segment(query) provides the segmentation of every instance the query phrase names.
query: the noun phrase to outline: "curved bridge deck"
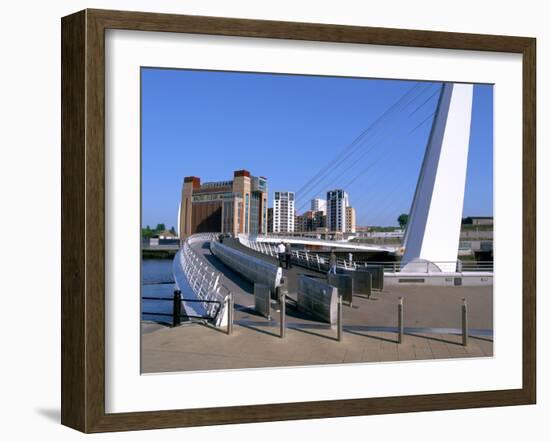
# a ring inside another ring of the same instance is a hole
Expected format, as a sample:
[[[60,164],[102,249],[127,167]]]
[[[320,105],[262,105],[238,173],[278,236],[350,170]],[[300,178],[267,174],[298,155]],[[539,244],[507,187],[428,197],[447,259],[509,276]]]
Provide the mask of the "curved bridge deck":
[[[235,306],[237,313],[235,319],[236,323],[241,324],[241,318],[238,312],[245,312],[256,317],[258,321],[265,322],[264,318],[257,316],[254,310],[254,287],[252,283],[227,266],[212,254],[209,248],[209,241],[197,243],[192,246],[194,250],[200,254],[206,261],[222,274],[221,279],[221,283],[229,289],[234,294]],[[316,277],[324,277],[324,273],[307,270],[293,265],[291,269],[283,269],[283,275],[287,281],[287,285],[290,300],[295,299],[296,294],[298,274],[307,274]],[[277,260],[266,255],[261,254],[242,245],[238,240],[232,239],[227,239],[222,243],[224,244],[270,263],[277,264]],[[287,314],[288,322],[297,321],[303,326],[307,324],[314,326],[318,323],[305,315],[289,308]]]
[[[279,243],[281,241],[288,243],[297,245],[314,246],[343,251],[354,251],[395,253],[400,248],[396,246],[355,243],[351,242],[343,241],[326,240],[306,237],[278,236],[250,235],[250,239],[260,242],[275,244]]]
[[[142,368],[145,373],[162,372],[262,367],[275,367],[354,362],[367,362],[493,356],[493,345],[490,333],[493,327],[492,308],[492,286],[482,287],[391,287],[381,292],[374,292],[371,300],[354,296],[353,307],[343,307],[344,337],[342,343],[336,340],[335,330],[296,311],[290,301],[287,306],[287,333],[284,339],[278,338],[278,313],[273,310],[271,322],[254,311],[253,285],[219,261],[210,251],[208,241],[193,243],[193,248],[222,274],[222,283],[235,294],[235,327],[232,335],[227,335],[214,328],[192,325],[175,328],[156,328],[144,323],[142,341]],[[460,345],[461,337],[455,333],[460,327],[460,306],[462,297],[468,297],[470,327],[473,333],[467,348]],[[400,296],[405,299],[405,343],[396,343],[397,305]],[[288,280],[290,299],[295,297],[297,275],[303,272],[317,277],[323,275],[298,267],[283,271]],[[225,244],[274,263],[275,259],[252,251],[234,240],[225,240]]]

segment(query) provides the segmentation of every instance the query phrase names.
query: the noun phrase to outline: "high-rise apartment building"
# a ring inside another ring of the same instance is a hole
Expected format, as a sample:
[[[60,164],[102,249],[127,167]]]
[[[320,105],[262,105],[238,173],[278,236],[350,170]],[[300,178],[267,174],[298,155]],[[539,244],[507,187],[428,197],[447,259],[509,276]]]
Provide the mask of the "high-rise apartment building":
[[[326,215],[327,207],[327,201],[323,199],[317,198],[311,200],[311,205],[310,210],[313,212],[317,212],[321,211],[325,215]]]
[[[273,233],[288,232],[294,232],[295,224],[295,207],[294,192],[275,192],[274,196],[273,219]]]
[[[183,238],[195,233],[208,232],[217,232],[230,233],[235,235],[239,233],[267,233],[267,179],[263,177],[254,177],[246,170],[239,170],[234,172],[233,180],[225,181],[201,183],[200,178],[192,176],[185,177],[182,190],[179,220],[180,224],[179,235]]]
[[[296,215],[295,228],[295,232],[313,232],[325,227],[326,225],[326,217],[322,211],[307,211],[301,215]]]
[[[356,233],[356,213],[354,208],[350,206],[348,206],[345,210],[345,217],[346,221],[345,230],[348,233]]]
[[[327,225],[328,231],[335,232],[346,232],[346,209],[349,205],[349,195],[341,189],[337,189],[335,190],[331,190],[327,192]]]

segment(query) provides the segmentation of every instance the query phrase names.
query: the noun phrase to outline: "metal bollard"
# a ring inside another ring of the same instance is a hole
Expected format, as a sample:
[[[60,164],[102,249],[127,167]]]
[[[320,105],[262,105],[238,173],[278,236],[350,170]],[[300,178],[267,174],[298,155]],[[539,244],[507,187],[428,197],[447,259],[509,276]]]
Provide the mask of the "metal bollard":
[[[462,345],[467,347],[468,343],[468,328],[467,303],[466,298],[462,298]]]
[[[286,289],[281,287],[280,288],[279,292],[280,310],[280,338],[284,338],[285,336],[286,324]]]
[[[337,339],[340,343],[341,342],[343,338],[343,306],[342,295],[338,295],[337,306]]]
[[[233,327],[234,307],[234,303],[233,294],[229,292],[227,304],[228,303],[228,314],[227,335],[231,335],[233,331]]]
[[[403,298],[399,296],[398,313],[398,342],[399,344],[403,343],[404,337],[404,319]]]
[[[181,323],[181,301],[182,303],[181,295],[181,291],[179,290],[174,290],[173,307],[173,317],[172,326],[175,327],[180,325]]]

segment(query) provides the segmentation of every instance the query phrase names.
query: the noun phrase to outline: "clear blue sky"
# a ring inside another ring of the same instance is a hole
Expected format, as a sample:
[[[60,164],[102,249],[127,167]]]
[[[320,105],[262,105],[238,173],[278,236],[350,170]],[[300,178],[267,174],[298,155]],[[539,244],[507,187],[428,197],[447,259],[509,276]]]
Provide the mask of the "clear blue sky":
[[[252,174],[268,177],[270,207],[274,191],[296,191],[298,213],[309,209],[309,199],[325,196],[328,189],[343,188],[349,193],[351,205],[356,208],[358,225],[396,225],[398,215],[409,211],[441,84],[411,81],[181,70],[142,68],[142,224],[154,226],[159,223],[175,226],[183,176],[198,175],[203,182],[232,179],[233,170],[248,169]],[[475,85],[473,113],[464,208],[464,215],[492,215],[493,187],[493,88],[489,85]],[[319,170],[328,172],[318,176]]]

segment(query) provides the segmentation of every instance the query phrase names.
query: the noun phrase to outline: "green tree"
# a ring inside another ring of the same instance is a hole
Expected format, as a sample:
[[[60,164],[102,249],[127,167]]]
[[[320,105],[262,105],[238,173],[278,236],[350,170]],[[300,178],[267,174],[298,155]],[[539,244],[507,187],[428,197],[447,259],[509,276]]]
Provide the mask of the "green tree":
[[[164,223],[160,223],[159,225],[158,223],[155,229],[155,230],[157,233],[162,231],[166,230],[166,227]]]
[[[397,220],[399,224],[402,229],[406,227],[407,224],[409,219],[409,215],[407,214],[401,213],[397,219]]]
[[[171,233],[174,235],[176,235],[176,231],[174,226],[172,226],[170,230],[170,234]]]
[[[152,229],[151,229],[149,225],[148,225],[144,228],[142,228],[142,237],[148,239],[152,237],[154,233]]]

